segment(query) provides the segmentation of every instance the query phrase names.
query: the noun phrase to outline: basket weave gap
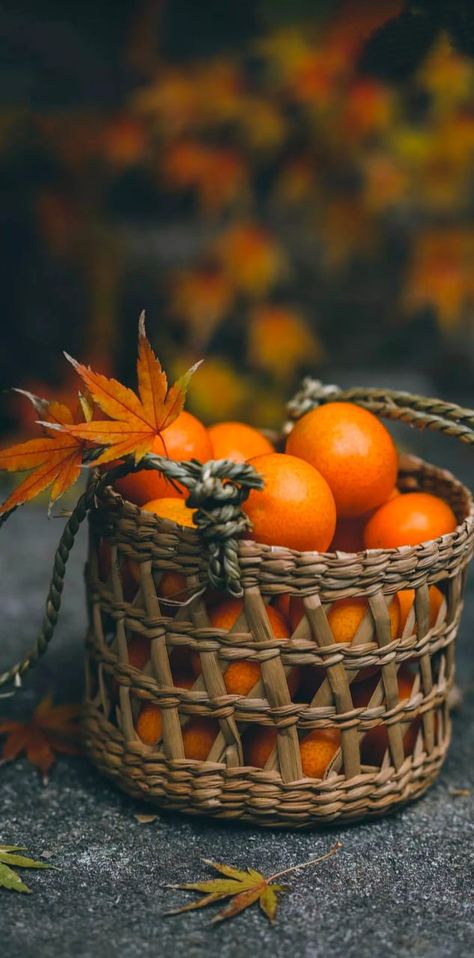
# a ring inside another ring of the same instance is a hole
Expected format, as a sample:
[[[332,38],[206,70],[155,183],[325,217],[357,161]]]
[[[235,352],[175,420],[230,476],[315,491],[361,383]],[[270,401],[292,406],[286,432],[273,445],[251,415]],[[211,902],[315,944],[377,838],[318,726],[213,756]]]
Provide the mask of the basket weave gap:
[[[119,708],[117,712],[120,726],[127,740],[137,740],[130,700],[130,687],[119,684]],[[116,542],[111,546],[110,573],[113,595],[118,608],[122,608],[124,604],[120,566],[118,559],[118,548]],[[116,645],[118,661],[122,666],[128,665],[128,645],[123,612],[116,617]]]
[[[243,766],[243,760],[241,740],[237,724],[233,714],[233,708],[228,703],[228,695],[223,675],[220,666],[217,651],[201,651],[200,655],[202,676],[205,690],[211,703],[219,707],[219,700],[225,700],[224,714],[216,713],[220,730],[219,741],[213,743],[210,754],[222,753],[222,744],[224,748],[223,758],[228,768]],[[209,619],[203,602],[202,601],[192,609],[193,624],[198,628],[209,627]],[[191,588],[198,589],[200,584],[197,576],[189,576],[187,580]]]
[[[177,701],[165,705],[161,699],[160,708],[162,731],[163,751],[168,758],[184,758],[184,752]],[[162,627],[160,636],[155,634],[151,641],[150,653],[152,670],[159,688],[166,688],[174,685],[166,641],[166,631]],[[147,617],[152,621],[159,620],[161,616],[161,609],[152,572],[151,560],[140,563],[140,577],[141,589]]]
[[[415,602],[417,630],[418,639],[422,639],[430,630],[430,598],[428,586],[426,584],[419,587],[415,592]],[[424,695],[427,696],[431,693],[433,686],[433,680],[430,655],[427,651],[419,660],[422,687]],[[425,711],[422,717],[423,731],[426,749],[430,753],[434,746],[435,715],[433,710]]]
[[[313,634],[318,645],[322,648],[334,646],[334,639],[324,610],[320,599],[318,595],[304,597],[303,602],[306,614]],[[345,713],[352,711],[353,706],[347,674],[341,661],[327,665],[327,676],[337,714]],[[360,773],[360,752],[357,731],[355,726],[352,724],[341,728],[341,746],[344,771],[347,778],[351,779]]]
[[[383,648],[391,643],[391,625],[386,603],[383,594],[379,592],[369,597],[369,603],[374,618],[375,630],[379,646]],[[399,698],[396,661],[392,660],[382,664],[382,679],[388,711],[398,706]],[[400,723],[388,725],[387,731],[390,751],[395,769],[398,771],[403,763],[404,757],[403,738]]]
[[[282,782],[291,782],[302,778],[302,771],[296,722],[298,712],[293,705],[287,682],[286,673],[277,647],[273,655],[261,661],[261,674],[267,700],[276,720],[277,730],[277,748]],[[266,643],[274,639],[265,605],[258,587],[250,587],[245,590],[244,597],[245,610],[253,641],[261,643]]]

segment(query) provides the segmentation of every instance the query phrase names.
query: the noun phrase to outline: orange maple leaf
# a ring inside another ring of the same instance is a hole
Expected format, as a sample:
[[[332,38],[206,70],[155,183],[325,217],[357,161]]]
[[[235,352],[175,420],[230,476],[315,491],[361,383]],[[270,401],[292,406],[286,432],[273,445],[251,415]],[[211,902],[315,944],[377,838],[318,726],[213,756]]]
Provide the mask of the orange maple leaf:
[[[50,501],[50,508],[79,477],[84,445],[82,440],[62,431],[51,436],[47,431],[53,429],[62,429],[74,424],[74,418],[69,408],[61,403],[54,401],[50,402],[24,390],[16,390],[28,398],[42,417],[45,435],[39,438],[24,442],[0,451],[0,469],[12,472],[29,471],[28,475],[0,507],[0,515],[24,503],[51,486]],[[80,397],[84,416],[87,402],[84,397]]]
[[[29,721],[9,720],[0,721],[0,735],[7,735],[1,752],[3,761],[13,761],[24,753],[28,761],[41,771],[44,783],[47,782],[49,770],[54,762],[56,753],[76,755],[80,753],[79,742],[79,728],[77,721],[81,708],[77,705],[66,704],[54,706],[52,696],[48,694],[38,705]]]
[[[94,461],[94,466],[134,453],[135,462],[139,462],[152,447],[154,439],[176,419],[183,408],[188,384],[192,375],[200,363],[195,364],[172,386],[168,388],[167,378],[146,336],[144,312],[139,320],[137,373],[138,383],[138,394],[116,380],[95,372],[91,368],[81,364],[66,354],[85,384],[93,400],[110,419],[71,425],[64,424],[54,427],[73,437],[91,442],[96,446],[108,447]]]

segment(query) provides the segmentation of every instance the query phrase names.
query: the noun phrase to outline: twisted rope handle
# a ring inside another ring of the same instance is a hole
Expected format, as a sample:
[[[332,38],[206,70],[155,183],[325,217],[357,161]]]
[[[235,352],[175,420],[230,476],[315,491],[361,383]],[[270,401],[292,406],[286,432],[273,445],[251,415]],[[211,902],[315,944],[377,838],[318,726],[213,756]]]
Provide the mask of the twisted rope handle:
[[[250,528],[250,522],[240,507],[252,489],[261,489],[264,483],[252,466],[225,460],[212,460],[202,464],[197,461],[179,462],[148,453],[136,466],[133,462],[124,463],[107,473],[100,483],[101,487],[130,472],[145,469],[155,469],[166,475],[169,480],[185,485],[189,492],[186,504],[195,511],[194,521],[206,546],[209,558],[208,575],[210,582],[215,588],[226,589],[231,595],[238,597],[242,595],[238,550],[238,541],[242,534]]]
[[[17,688],[21,686],[22,677],[38,660],[45,652],[52,638],[58,620],[62,597],[67,562],[77,534],[82,523],[86,517],[93,501],[98,481],[92,481],[85,492],[79,499],[63,530],[54,559],[52,579],[49,588],[41,629],[36,641],[22,660],[6,671],[0,674],[0,688],[12,684]],[[10,511],[4,515],[3,522],[11,515]]]
[[[285,435],[290,432],[296,420],[312,409],[324,403],[338,401],[353,402],[384,418],[401,421],[422,430],[427,429],[453,436],[466,444],[474,444],[474,410],[464,408],[438,399],[415,395],[406,392],[383,389],[358,387],[342,390],[334,385],[327,385],[316,379],[308,377],[303,380],[301,388],[287,405],[288,420],[284,428]]]
[[[48,648],[58,621],[67,562],[80,526],[104,489],[114,479],[131,472],[146,469],[159,470],[174,482],[183,483],[189,490],[188,505],[196,509],[195,520],[201,535],[206,542],[209,554],[209,580],[217,587],[225,587],[234,596],[242,595],[238,557],[238,537],[251,525],[241,510],[241,504],[252,489],[261,488],[264,483],[251,466],[223,460],[211,461],[203,465],[196,461],[178,462],[148,453],[137,465],[131,458],[106,473],[93,472],[86,491],[82,494],[65,526],[54,558],[53,571],[40,632],[36,641],[25,656],[11,668],[0,674],[0,688],[9,685],[20,688],[23,675],[33,667]],[[0,518],[0,527],[13,512],[13,510]]]

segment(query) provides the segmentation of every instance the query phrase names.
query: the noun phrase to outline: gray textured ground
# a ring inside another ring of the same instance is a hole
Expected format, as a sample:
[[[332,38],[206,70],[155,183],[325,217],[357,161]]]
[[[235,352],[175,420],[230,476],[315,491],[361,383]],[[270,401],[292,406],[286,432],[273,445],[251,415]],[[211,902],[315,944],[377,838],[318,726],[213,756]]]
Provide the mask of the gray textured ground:
[[[26,844],[35,857],[47,852],[60,870],[29,874],[32,896],[0,892],[1,958],[86,958],[125,955],[129,958],[186,954],[187,958],[242,958],[251,952],[281,956],[292,952],[305,958],[387,956],[426,958],[463,958],[474,951],[474,912],[472,906],[472,856],[474,784],[472,731],[474,724],[474,589],[470,586],[458,655],[458,678],[465,695],[462,712],[456,717],[453,746],[439,783],[421,801],[389,819],[323,833],[265,832],[247,827],[227,826],[168,816],[148,825],[139,825],[133,816],[141,807],[114,789],[82,759],[61,760],[53,773],[50,785],[43,789],[35,772],[22,762],[0,769],[0,842]],[[206,913],[162,920],[164,910],[185,901],[185,895],[165,888],[168,883],[209,876],[201,857],[260,868],[267,874],[324,852],[339,837],[344,847],[332,861],[293,877],[274,929],[255,908],[228,924],[210,929]],[[14,516],[2,530],[0,541],[0,578],[2,593],[0,668],[28,646],[40,614],[52,553],[62,524],[57,520],[46,521],[42,511],[32,508]],[[80,695],[82,643],[84,624],[82,584],[79,588],[84,542],[72,558],[62,624],[50,652],[14,701],[0,699],[0,715],[11,711],[26,712],[44,689],[53,688],[65,700]],[[446,462],[467,480],[472,470],[472,453],[426,436],[423,451],[436,461]],[[451,795],[452,787],[473,789],[467,797]]]

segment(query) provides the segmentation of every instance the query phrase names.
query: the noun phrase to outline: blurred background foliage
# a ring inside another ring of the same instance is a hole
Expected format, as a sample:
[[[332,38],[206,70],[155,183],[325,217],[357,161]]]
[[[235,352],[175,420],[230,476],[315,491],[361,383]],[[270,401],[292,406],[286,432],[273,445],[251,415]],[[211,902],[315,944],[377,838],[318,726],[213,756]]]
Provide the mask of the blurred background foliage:
[[[138,313],[146,307],[150,337],[167,370],[174,375],[202,356],[207,359],[192,385],[190,407],[205,420],[243,418],[266,426],[279,423],[284,402],[306,371],[328,376],[335,367],[418,371],[434,379],[439,391],[470,390],[474,365],[474,8],[468,0],[446,3],[393,0],[239,0],[238,4],[211,0],[148,0],[89,4],[0,2],[0,30],[7,53],[0,66],[0,120],[2,311],[1,382],[67,398],[76,384],[60,354],[63,348],[107,372],[132,379]],[[17,398],[3,403],[4,426],[19,435],[29,428],[34,417]]]

